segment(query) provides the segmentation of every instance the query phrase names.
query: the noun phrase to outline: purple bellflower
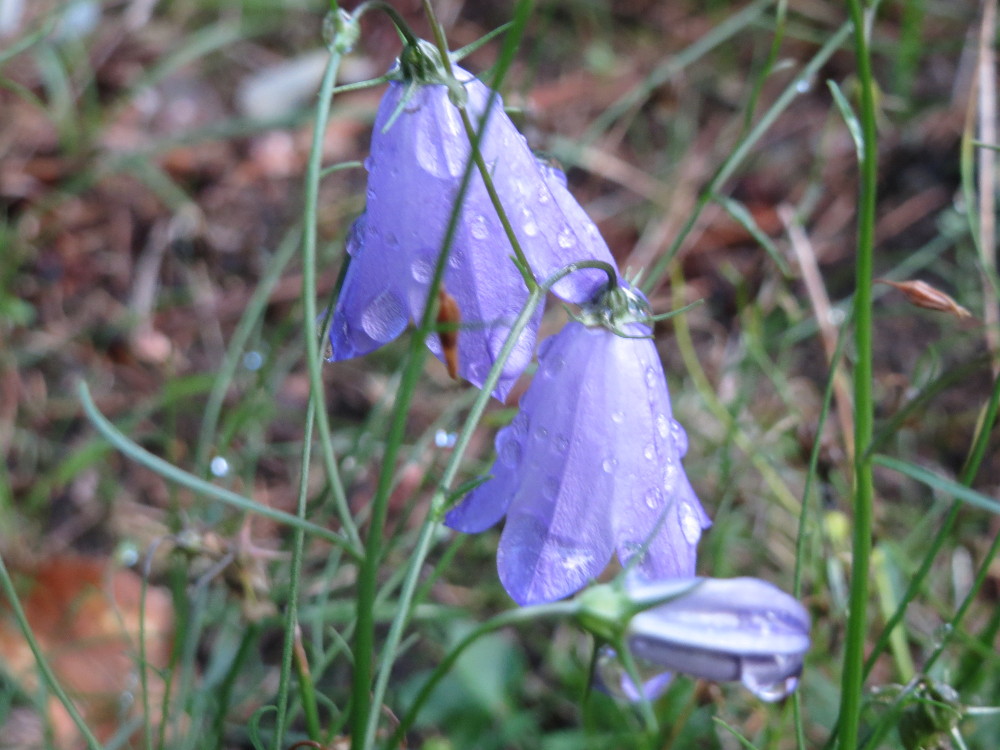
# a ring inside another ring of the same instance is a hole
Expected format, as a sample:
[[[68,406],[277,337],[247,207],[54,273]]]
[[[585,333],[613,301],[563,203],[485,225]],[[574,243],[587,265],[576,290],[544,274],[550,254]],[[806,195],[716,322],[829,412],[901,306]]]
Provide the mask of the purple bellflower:
[[[465,70],[453,65],[455,80],[449,78],[433,45],[425,43],[407,48],[379,108],[366,167],[368,171],[367,207],[352,229],[347,245],[351,260],[333,316],[330,335],[333,361],[363,355],[398,337],[410,320],[420,321],[428,301],[428,292],[471,150],[458,108],[453,102],[456,85],[475,128],[479,127],[491,97],[491,90]],[[457,358],[448,367],[477,386],[482,385],[529,293],[513,258],[514,253],[478,170],[474,166],[444,270],[442,288],[458,315]],[[542,281],[573,262],[596,259],[613,266],[614,260],[597,229],[567,189],[564,174],[539,162],[503,110],[501,97],[494,95],[479,149],[508,218],[535,278]],[[502,400],[533,355],[541,306],[505,363],[494,395]],[[607,274],[591,269],[572,273],[553,285],[552,292],[569,302],[582,303],[594,296]],[[439,336],[427,338],[427,345],[439,359],[448,360]]]
[[[673,671],[715,681],[739,681],[763,701],[776,701],[795,690],[809,644],[810,617],[804,607],[794,598],[767,582],[752,578],[716,579],[707,578],[681,579],[646,582],[630,576],[625,587],[630,606],[644,608],[629,619],[625,632],[625,643],[641,670],[654,672],[639,688],[624,672],[614,652],[607,648],[602,655],[600,676],[604,686],[632,700],[655,698],[666,689]]]
[[[697,544],[703,528],[711,525],[680,464],[688,445],[685,431],[674,419],[662,366],[648,326],[645,300],[623,285],[602,295],[598,302],[585,310],[584,322],[573,321],[541,345],[538,371],[523,397],[519,414],[496,437],[497,458],[489,478],[446,515],[446,526],[468,533],[483,531],[507,515],[498,550],[498,573],[508,593],[521,605],[553,601],[574,593],[602,572],[614,552],[648,579],[694,576]]]

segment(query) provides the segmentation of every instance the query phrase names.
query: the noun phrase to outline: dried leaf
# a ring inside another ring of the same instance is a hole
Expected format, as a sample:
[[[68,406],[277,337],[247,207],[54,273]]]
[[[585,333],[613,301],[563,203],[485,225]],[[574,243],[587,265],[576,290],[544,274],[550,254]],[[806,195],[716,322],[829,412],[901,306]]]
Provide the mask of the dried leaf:
[[[952,297],[921,280],[912,280],[899,282],[881,278],[875,279],[874,283],[880,283],[888,285],[902,292],[910,303],[916,306],[937,311],[948,312],[959,318],[968,318],[972,315],[966,308],[958,304]]]
[[[101,741],[111,738],[123,723],[123,705],[142,705],[142,700],[127,700],[138,684],[140,626],[144,631],[147,674],[152,706],[160,705],[164,689],[160,673],[169,664],[173,627],[172,603],[168,592],[160,587],[148,586],[143,607],[141,578],[130,570],[114,570],[101,560],[66,555],[51,558],[25,576],[29,588],[21,600],[34,635],[61,685],[66,689],[90,727]],[[0,658],[4,669],[30,693],[35,691],[39,682],[35,660],[18,626],[5,611],[0,615]],[[57,746],[70,748],[80,743],[75,726],[62,705],[52,697],[47,709]],[[155,726],[158,717],[150,717]]]
[[[445,325],[438,333],[448,372],[453,379],[458,379],[458,327],[461,317],[457,301],[442,286],[439,290],[438,296],[439,300],[439,306],[436,323]]]

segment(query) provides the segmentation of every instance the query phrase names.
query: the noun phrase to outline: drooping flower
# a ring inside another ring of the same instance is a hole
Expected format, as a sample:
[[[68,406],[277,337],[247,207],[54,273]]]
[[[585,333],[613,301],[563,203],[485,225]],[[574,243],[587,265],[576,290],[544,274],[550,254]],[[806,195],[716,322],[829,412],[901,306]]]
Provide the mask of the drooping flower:
[[[673,671],[715,681],[739,681],[759,698],[768,701],[780,700],[796,688],[809,644],[810,617],[804,607],[793,597],[767,582],[753,578],[716,579],[694,578],[651,582],[629,579],[625,586],[628,599],[634,607],[647,607],[630,618],[625,630],[625,643],[641,671],[652,672],[639,687],[625,674],[614,652],[609,649],[603,654],[600,672],[603,685],[631,699],[653,699],[666,688]]]
[[[641,309],[646,303],[625,286],[605,294],[585,315],[589,324],[574,320],[540,346],[538,371],[522,399],[520,413],[495,437],[497,456],[490,477],[447,515],[446,525],[471,534],[486,529],[507,515],[498,550],[498,570],[505,589],[520,605],[552,601],[573,594],[602,572],[614,552],[650,580],[694,576],[698,538],[710,523],[680,464],[688,445],[685,431],[673,418],[662,366]]]
[[[469,140],[435,49],[424,44],[407,52],[378,109],[367,166],[369,174],[366,211],[353,227],[347,247],[351,260],[331,325],[332,360],[349,359],[369,352],[398,337],[409,321],[421,319],[428,300],[428,292],[471,150]],[[444,270],[443,285],[458,314],[457,373],[479,387],[483,383],[529,293],[512,257],[514,252],[478,170],[473,168]],[[506,114],[500,97],[495,95],[479,148],[502,204],[535,278],[541,281],[573,262],[596,259],[613,266],[613,258],[595,226],[569,193],[562,173],[539,163]],[[505,364],[495,395],[502,400],[532,357],[540,308]],[[590,299],[607,277],[601,270],[586,270],[571,274],[555,284],[552,290],[566,301],[580,303]],[[471,121],[478,128],[487,110],[490,88],[456,65],[453,73],[462,87]],[[429,336],[426,343],[439,359],[445,360],[439,336]]]

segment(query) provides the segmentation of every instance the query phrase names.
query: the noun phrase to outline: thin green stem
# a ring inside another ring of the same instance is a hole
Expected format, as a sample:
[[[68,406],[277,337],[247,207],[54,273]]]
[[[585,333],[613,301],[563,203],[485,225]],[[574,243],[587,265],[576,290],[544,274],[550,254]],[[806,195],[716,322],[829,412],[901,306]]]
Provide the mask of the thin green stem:
[[[300,527],[293,530],[291,562],[284,623],[284,640],[277,701],[277,711],[273,748],[279,750],[283,747],[288,710],[288,700],[298,625],[298,599],[300,587],[304,552],[304,532]],[[296,515],[304,520],[307,505],[312,438],[317,406],[317,398],[311,398],[308,404],[300,470]],[[315,697],[307,693],[303,704],[312,708],[311,712],[307,710],[310,738],[317,741],[321,736],[315,712]],[[304,690],[310,686],[300,679],[300,687]]]
[[[352,677],[351,750],[367,750],[374,740],[378,717],[371,706],[380,704],[386,690],[391,664],[408,617],[419,568],[414,562],[424,560],[430,547],[435,522],[429,517],[423,525],[417,550],[411,556],[411,563],[404,587],[412,583],[406,594],[410,599],[401,602],[398,615],[393,621],[388,642],[382,650],[382,667],[372,695],[372,663],[375,652],[374,636],[377,577],[389,496],[393,484],[396,459],[404,437],[409,408],[423,364],[426,337],[434,330],[437,304],[437,292],[442,282],[449,252],[454,241],[464,200],[471,182],[475,160],[471,158],[466,165],[451,212],[428,291],[428,301],[421,319],[411,338],[407,361],[397,394],[374,499],[371,504],[371,515],[364,556],[358,576],[357,591],[357,621],[354,644],[354,671]],[[486,401],[499,378],[499,369],[516,341],[509,336],[491,374],[497,378],[484,384],[482,396]],[[512,56],[520,37],[516,30],[505,41],[502,56]],[[473,155],[478,154],[478,137],[471,142]]]
[[[854,305],[854,335],[856,360],[854,369],[855,449],[852,550],[852,564],[849,593],[849,608],[843,664],[839,726],[841,750],[853,750],[857,747],[861,716],[864,676],[864,647],[867,634],[867,610],[872,544],[874,486],[872,460],[867,450],[872,440],[874,417],[872,392],[873,360],[872,337],[872,291],[877,170],[877,142],[875,92],[865,11],[861,0],[850,0],[849,5],[854,32],[855,54],[860,89],[859,111],[864,147],[860,156],[855,300]]]
[[[511,48],[510,54],[501,54],[496,66],[493,84],[477,129],[473,124],[465,106],[458,107],[463,126],[471,145],[471,153],[488,194],[517,260],[517,265],[529,290],[533,289],[537,284],[494,185],[490,171],[483,158],[479,147],[495,102],[498,97],[498,88],[512,63],[514,46],[507,44],[504,49]],[[423,4],[435,37],[435,41],[449,75],[453,75],[450,57],[443,29],[437,20],[430,0],[424,0]],[[511,33],[509,39],[519,40],[523,34],[531,9],[532,2],[520,2],[517,8],[514,19],[510,26]]]
[[[418,694],[395,730],[386,747],[398,747],[406,730],[414,721],[435,687],[447,674],[465,650],[483,636],[508,626],[547,619],[568,618],[577,613],[579,608],[575,600],[550,604],[519,608],[503,612],[475,628],[453,647],[422,686]]]
[[[195,471],[202,476],[207,468],[209,451],[213,443],[226,394],[238,368],[241,357],[266,307],[271,294],[286,267],[298,248],[299,236],[297,230],[287,234],[280,244],[264,276],[258,283],[230,340],[228,348],[220,365],[205,405],[195,452]]]
[[[701,193],[687,220],[666,252],[662,254],[649,271],[642,286],[643,291],[648,293],[655,289],[704,209],[722,189],[723,184],[727,181],[746,158],[754,146],[764,135],[779,117],[801,93],[801,86],[809,83],[827,61],[838,51],[850,34],[851,24],[846,23],[834,33],[812,59],[785,89],[756,125],[737,145],[723,162]]]
[[[193,492],[213,498],[240,510],[256,514],[294,528],[299,528],[342,549],[357,561],[362,557],[361,552],[339,534],[291,514],[262,505],[248,498],[213,484],[182,470],[169,462],[147,451],[125,436],[110,423],[97,408],[85,382],[81,380],[76,389],[85,413],[97,431],[125,456],[148,468],[168,480],[186,487]]]
[[[319,338],[325,334],[323,330],[317,332],[316,277],[317,221],[319,188],[322,169],[322,146],[333,96],[332,92],[341,58],[340,53],[333,49],[330,54],[319,91],[312,141],[305,177],[303,217],[303,248],[302,296],[307,365],[311,397],[316,400],[322,458],[340,520],[348,538],[355,547],[361,547],[360,535],[354,522],[339,473],[330,430],[321,373],[321,358],[319,350]]]

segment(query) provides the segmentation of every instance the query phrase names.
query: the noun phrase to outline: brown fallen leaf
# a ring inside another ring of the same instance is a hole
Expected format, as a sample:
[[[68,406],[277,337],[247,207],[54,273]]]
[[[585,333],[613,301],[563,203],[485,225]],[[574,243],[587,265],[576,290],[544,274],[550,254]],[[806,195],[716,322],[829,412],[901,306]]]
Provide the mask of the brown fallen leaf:
[[[173,614],[170,594],[160,587],[148,586],[143,607],[141,578],[128,569],[115,569],[106,562],[93,558],[66,555],[50,558],[34,569],[21,571],[20,581],[24,584],[21,602],[32,631],[55,676],[73,700],[91,730],[102,742],[110,739],[129,717],[130,710],[143,706],[142,696],[133,695],[139,688],[139,633],[143,628],[151,707],[161,706],[164,688],[160,675],[169,663],[173,629]],[[0,666],[29,693],[36,692],[39,682],[37,666],[31,650],[6,606],[0,606]],[[56,747],[74,748],[82,744],[76,727],[62,703],[50,696],[47,710]],[[159,717],[149,717],[156,727]]]
[[[937,311],[948,312],[959,318],[968,318],[972,316],[971,312],[956,302],[952,297],[921,280],[912,280],[899,282],[883,278],[875,279],[873,283],[879,283],[888,285],[902,292],[908,301],[916,306]]]

